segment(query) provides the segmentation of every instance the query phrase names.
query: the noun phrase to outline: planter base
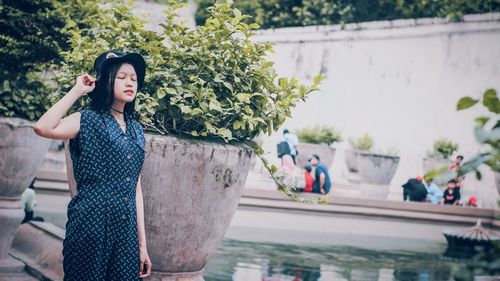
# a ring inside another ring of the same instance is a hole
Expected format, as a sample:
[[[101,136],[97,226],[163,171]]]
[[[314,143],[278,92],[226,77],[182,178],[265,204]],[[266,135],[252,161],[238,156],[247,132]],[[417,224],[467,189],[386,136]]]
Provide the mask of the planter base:
[[[143,279],[146,281],[204,281],[203,276],[203,269],[202,271],[192,272],[167,273],[163,272],[152,272],[150,277]]]
[[[3,261],[11,259],[8,254],[13,239],[17,229],[23,220],[24,214],[20,206],[21,205],[19,200],[3,200],[0,197],[0,226],[1,224],[0,233],[0,268]],[[17,203],[20,207],[14,208],[11,206],[7,207],[13,203]]]

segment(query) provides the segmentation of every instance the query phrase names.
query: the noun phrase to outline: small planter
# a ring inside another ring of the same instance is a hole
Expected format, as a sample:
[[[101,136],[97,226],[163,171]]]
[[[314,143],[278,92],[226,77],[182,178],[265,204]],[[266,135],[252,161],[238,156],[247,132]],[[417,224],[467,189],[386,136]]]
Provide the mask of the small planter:
[[[297,158],[297,166],[301,168],[305,166],[308,161],[308,157],[313,154],[317,154],[320,158],[321,162],[325,164],[329,168],[332,166],[335,154],[336,149],[326,144],[320,144],[300,143],[297,149],[299,154]]]
[[[203,280],[202,272],[210,256],[215,252],[227,229],[237,208],[245,183],[252,159],[252,149],[242,145],[229,145],[157,135],[146,135],[146,143],[147,151],[142,174],[142,183],[145,211],[145,223],[149,254],[154,264],[153,275],[145,280]]]
[[[33,123],[21,118],[12,118],[0,117],[0,226],[1,224],[0,233],[0,272],[5,267],[13,264],[8,254],[14,235],[24,216],[24,213],[20,203],[21,195],[30,184],[34,178],[37,171],[41,164],[50,145],[51,141],[38,136],[32,131]]]
[[[389,185],[396,172],[400,158],[399,156],[392,156],[356,150],[346,150],[346,162],[350,172],[358,173],[363,183],[379,185]]]
[[[398,156],[393,156],[378,154],[367,152],[359,152],[358,157],[358,163],[359,171],[362,181],[368,183],[382,185],[389,185],[396,172],[399,163],[400,157]]]

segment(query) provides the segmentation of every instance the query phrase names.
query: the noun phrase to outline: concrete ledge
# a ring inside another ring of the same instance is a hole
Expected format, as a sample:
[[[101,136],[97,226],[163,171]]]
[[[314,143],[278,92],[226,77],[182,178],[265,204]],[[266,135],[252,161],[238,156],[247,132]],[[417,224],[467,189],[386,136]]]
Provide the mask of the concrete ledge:
[[[41,222],[30,222],[20,226],[14,238],[12,245],[10,254],[15,258],[20,260],[26,264],[26,270],[32,275],[41,280],[63,280],[62,253],[62,242],[65,231],[49,223]]]
[[[433,205],[424,203],[406,202],[400,202],[381,200],[349,198],[343,198],[337,197],[328,199],[328,205],[307,205],[290,201],[283,193],[275,191],[270,191],[246,189],[240,202],[240,207],[250,207],[257,208],[278,209],[290,211],[314,213],[326,215],[343,214],[355,215],[369,217],[389,218],[399,220],[407,220],[441,222],[447,224],[456,224],[468,226],[476,223],[477,219],[481,219],[483,225],[490,227],[496,230],[500,229],[500,222],[496,218],[499,212],[491,209],[485,209],[454,206]],[[301,194],[301,196],[308,198],[314,198],[319,195],[313,194]]]

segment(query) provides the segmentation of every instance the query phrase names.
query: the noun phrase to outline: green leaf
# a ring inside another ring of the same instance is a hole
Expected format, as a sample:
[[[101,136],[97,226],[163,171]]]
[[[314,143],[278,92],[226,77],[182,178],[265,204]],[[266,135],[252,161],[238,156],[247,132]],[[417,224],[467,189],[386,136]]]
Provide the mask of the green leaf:
[[[479,117],[475,118],[476,125],[480,127],[484,127],[484,125],[488,122],[490,118],[488,117],[481,116],[483,117]]]
[[[220,128],[218,131],[218,132],[223,138],[227,140],[231,140],[232,138],[232,134],[231,130],[230,130],[226,128]]]
[[[233,88],[231,84],[228,82],[223,82],[223,85],[227,88],[232,92],[233,92]]]
[[[166,96],[166,92],[162,89],[160,89],[162,88],[158,89],[157,93],[157,97],[160,99],[164,98]]]
[[[493,89],[489,89],[484,93],[483,98],[483,102],[484,106],[488,108],[490,112],[497,114],[499,114],[500,112],[500,106],[496,91]]]
[[[460,99],[457,104],[457,110],[462,110],[467,109],[475,105],[479,100],[471,98],[472,97],[464,97]]]

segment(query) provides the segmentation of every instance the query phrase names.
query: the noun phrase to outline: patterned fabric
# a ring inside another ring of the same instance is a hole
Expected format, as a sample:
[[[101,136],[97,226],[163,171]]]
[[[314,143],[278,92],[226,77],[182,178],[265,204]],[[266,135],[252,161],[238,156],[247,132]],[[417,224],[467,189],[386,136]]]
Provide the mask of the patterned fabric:
[[[65,275],[63,280],[70,281],[139,280],[139,256],[136,213],[136,185],[143,165],[145,150],[145,143],[143,131],[139,123],[129,116],[125,116],[127,128],[125,134],[121,129],[118,123],[109,111],[99,112],[84,109],[81,114],[80,132],[75,139],[70,140],[70,150],[74,173],[77,184],[77,194],[70,202],[68,206],[68,220],[66,226],[66,236],[63,242],[63,264]]]

